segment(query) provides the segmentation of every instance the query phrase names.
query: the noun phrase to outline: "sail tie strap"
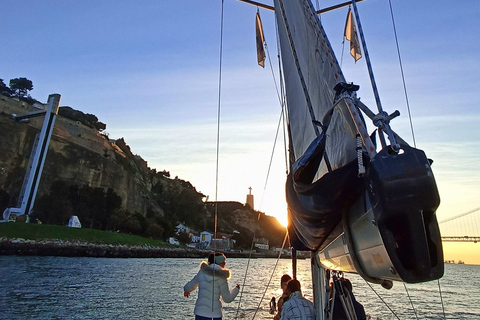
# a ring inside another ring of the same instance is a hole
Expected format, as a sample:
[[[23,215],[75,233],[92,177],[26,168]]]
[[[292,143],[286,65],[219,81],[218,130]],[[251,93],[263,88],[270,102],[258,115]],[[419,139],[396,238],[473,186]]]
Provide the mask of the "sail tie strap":
[[[357,133],[356,135],[357,145],[356,149],[357,153],[358,169],[358,175],[359,177],[363,177],[366,171],[363,162],[363,147],[362,140],[360,134]]]

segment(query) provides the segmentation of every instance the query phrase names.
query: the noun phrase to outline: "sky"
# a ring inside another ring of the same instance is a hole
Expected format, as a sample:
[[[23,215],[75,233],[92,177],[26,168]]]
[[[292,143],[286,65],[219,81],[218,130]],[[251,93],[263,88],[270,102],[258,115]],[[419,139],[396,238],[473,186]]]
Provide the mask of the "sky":
[[[0,52],[0,76],[7,85],[10,78],[25,77],[33,81],[34,88],[29,94],[45,103],[50,93],[61,93],[61,104],[95,115],[106,124],[110,138],[124,138],[134,153],[145,159],[150,167],[188,181],[211,200],[244,202],[251,186],[255,199],[255,208],[284,221],[286,216],[284,189],[286,165],[282,131],[274,142],[281,111],[275,83],[279,79],[274,13],[260,8],[269,55],[264,69],[256,65],[255,24],[256,7],[234,0],[224,0],[223,34],[221,38],[221,0],[145,1],[123,0],[85,1],[43,0],[0,0],[0,32],[2,36]],[[477,38],[479,33],[480,2],[473,0],[455,1],[439,0],[435,1],[391,0],[416,143],[434,162],[432,166],[442,202],[436,216],[441,221],[480,207],[480,173],[477,166],[480,162],[480,110],[477,96],[480,86],[480,43]],[[413,142],[388,0],[367,0],[357,4],[383,108],[390,113],[398,109],[402,115],[391,122],[392,128],[413,146]],[[359,98],[372,109],[376,109],[363,58],[355,64],[348,54],[348,44],[342,56],[343,31],[347,7],[322,15],[322,22],[347,80],[360,85]],[[479,244],[444,244],[445,258],[480,264]],[[320,9],[339,2],[329,0],[320,2]],[[220,39],[222,39],[221,88],[220,92]],[[219,133],[218,179],[217,174],[217,129]],[[220,128],[216,126],[220,105]]]

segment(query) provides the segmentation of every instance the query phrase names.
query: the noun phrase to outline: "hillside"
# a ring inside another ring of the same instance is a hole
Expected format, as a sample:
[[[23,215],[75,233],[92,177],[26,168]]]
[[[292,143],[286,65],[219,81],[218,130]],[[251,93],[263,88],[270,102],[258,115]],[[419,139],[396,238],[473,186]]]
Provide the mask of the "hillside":
[[[213,217],[210,209],[211,203],[204,203],[205,196],[197,191],[189,182],[177,178],[171,179],[168,171],[158,172],[154,169],[149,168],[147,163],[141,156],[133,154],[124,139],[111,140],[93,126],[88,126],[77,119],[71,119],[59,115],[56,120],[34,208],[36,216],[45,223],[65,225],[72,214],[78,215],[84,226],[104,230],[112,230],[141,235],[158,239],[165,239],[173,234],[176,223],[181,222],[197,230],[213,230]],[[26,103],[6,96],[0,95],[0,180],[0,211],[9,206],[15,206],[23,181],[35,137],[43,124],[43,117],[33,118],[26,122],[17,122],[9,115],[14,114],[25,114],[37,109]],[[283,237],[284,230],[274,218],[270,219],[262,213],[263,219],[257,221],[258,213],[239,203],[222,204],[219,216],[223,232],[230,233],[234,230],[243,230],[244,236],[251,239],[254,233],[278,242],[278,230],[282,230],[281,241]],[[68,108],[66,114],[82,114],[81,112]]]

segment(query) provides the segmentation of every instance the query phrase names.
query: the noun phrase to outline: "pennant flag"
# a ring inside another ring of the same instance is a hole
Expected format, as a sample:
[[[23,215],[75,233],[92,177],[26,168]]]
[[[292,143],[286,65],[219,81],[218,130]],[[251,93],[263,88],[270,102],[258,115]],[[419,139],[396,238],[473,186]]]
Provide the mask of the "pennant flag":
[[[349,9],[345,26],[344,35],[347,40],[350,41],[350,52],[352,56],[355,60],[355,62],[361,58],[362,56],[358,38],[356,28],[351,9]]]
[[[262,67],[264,67],[264,62],[266,57],[263,45],[264,45],[265,40],[264,39],[263,29],[259,13],[259,11],[257,11],[256,18],[256,36],[257,56],[258,64]]]

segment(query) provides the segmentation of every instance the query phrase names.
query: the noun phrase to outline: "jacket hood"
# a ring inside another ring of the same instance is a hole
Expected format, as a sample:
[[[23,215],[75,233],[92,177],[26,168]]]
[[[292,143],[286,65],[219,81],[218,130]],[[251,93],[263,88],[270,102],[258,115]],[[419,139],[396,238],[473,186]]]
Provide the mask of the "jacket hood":
[[[203,261],[200,265],[200,271],[205,274],[212,277],[218,277],[226,280],[230,279],[231,275],[231,273],[229,269],[222,268],[218,265],[214,264],[210,265],[207,262]]]

